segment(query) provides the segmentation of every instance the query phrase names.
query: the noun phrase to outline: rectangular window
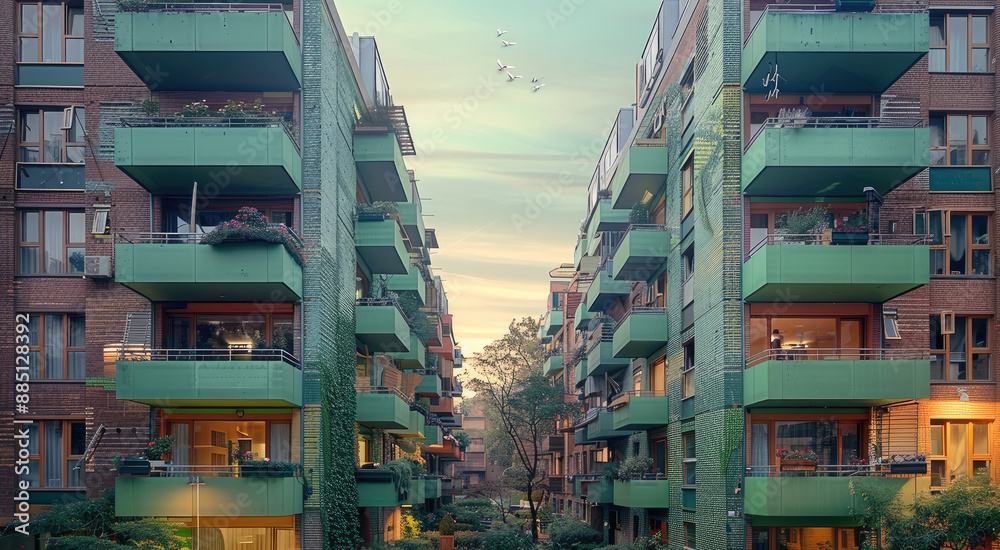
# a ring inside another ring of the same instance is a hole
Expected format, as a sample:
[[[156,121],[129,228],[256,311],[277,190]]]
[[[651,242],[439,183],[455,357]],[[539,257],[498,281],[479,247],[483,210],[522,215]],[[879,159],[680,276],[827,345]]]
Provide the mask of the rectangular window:
[[[682,169],[682,185],[683,189],[682,206],[682,219],[687,217],[693,209],[693,187],[694,183],[693,172],[693,165],[692,158],[688,158]]]
[[[935,210],[927,211],[930,240],[930,270],[932,275],[991,275],[991,254],[990,237],[992,220],[990,213],[967,213]]]
[[[86,228],[84,211],[42,211],[20,210],[18,272],[22,275],[49,274],[82,274],[84,270],[85,242]]]
[[[929,117],[930,143],[931,148],[930,164],[934,166],[979,165],[990,165],[989,117],[984,115],[950,114],[932,113]]]
[[[81,106],[22,110],[19,113],[19,162],[30,163],[83,163],[85,144],[85,109]]]
[[[67,2],[18,2],[18,61],[25,63],[83,63],[84,39],[84,10],[82,0],[75,0]]]
[[[29,472],[21,476],[21,480],[28,481],[31,488],[46,487],[85,487],[83,467],[77,471],[73,469],[84,453],[87,446],[85,421],[46,420],[26,425],[29,433],[28,464]]]
[[[693,339],[684,345],[684,363],[682,371],[682,398],[688,398],[693,396],[695,392],[694,368],[695,362],[694,353],[695,349]]]
[[[31,314],[29,322],[29,362],[31,377],[35,379],[46,379],[55,380],[62,379],[81,380],[85,378],[85,324],[83,315],[63,314]]]
[[[930,37],[929,72],[990,72],[989,55],[989,34],[988,15],[956,14],[931,15],[930,19]]]
[[[991,461],[989,435],[992,425],[985,421],[954,421],[932,420],[930,436],[931,450],[929,456],[932,488],[942,488],[963,477],[971,477],[975,475],[990,475]]]
[[[252,349],[279,349],[294,354],[293,320],[291,315],[270,314],[266,315],[211,315],[169,314],[166,319],[167,343],[169,349],[238,349],[244,347]]]
[[[696,483],[696,470],[697,460],[696,456],[695,433],[683,434],[684,454],[683,462],[684,478],[684,485],[693,487]]]
[[[929,317],[931,365],[931,380],[942,381],[960,381],[975,380],[988,381],[990,377],[990,333],[992,329],[992,318],[984,316],[943,315]]]
[[[692,549],[696,549],[696,524],[688,522],[684,522],[685,540],[685,548]]]

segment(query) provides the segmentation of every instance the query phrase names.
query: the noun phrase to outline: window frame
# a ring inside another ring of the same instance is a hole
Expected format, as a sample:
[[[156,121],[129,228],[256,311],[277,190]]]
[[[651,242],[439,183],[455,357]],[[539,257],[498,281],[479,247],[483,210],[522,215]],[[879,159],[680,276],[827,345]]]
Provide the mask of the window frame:
[[[80,468],[79,473],[79,485],[69,485],[71,470],[67,463],[73,460],[78,460],[84,456],[87,444],[86,429],[86,423],[84,419],[46,419],[37,420],[31,424],[36,430],[32,436],[37,443],[38,452],[29,454],[27,460],[37,460],[37,467],[38,485],[29,487],[31,489],[86,489],[85,468]],[[48,468],[45,460],[46,452],[46,444],[45,431],[47,422],[62,422],[63,437],[62,446],[63,446],[61,464],[63,485],[46,485],[45,481]],[[79,424],[84,426],[83,453],[72,454],[72,424]]]
[[[78,6],[71,6],[74,2],[63,0],[42,2],[20,1],[15,2],[17,7],[15,11],[16,39],[16,64],[77,64],[82,65],[84,61],[67,61],[67,40],[80,40],[81,58],[85,51],[85,35],[76,35],[70,34],[70,8],[80,8],[85,13],[83,2]],[[61,15],[62,25],[60,33],[60,61],[44,61],[44,41],[43,12],[42,6],[46,4],[59,4],[61,8]],[[37,9],[37,32],[27,33],[22,30],[22,8],[26,5],[34,5]],[[37,42],[36,61],[28,61],[22,60],[22,38],[34,38]],[[84,13],[80,15],[85,17]]]
[[[944,151],[943,158],[944,162],[940,164],[931,163],[930,166],[937,167],[955,166],[970,167],[987,167],[991,165],[991,117],[984,113],[962,113],[941,112],[930,114],[928,118],[932,121],[939,117],[943,119],[943,145],[930,145],[931,152],[938,151]],[[950,144],[950,134],[951,120],[954,116],[966,119],[965,154],[965,163],[951,163],[951,157],[952,148]],[[985,144],[973,144],[973,118],[984,118],[986,130]],[[973,155],[977,151],[986,153],[986,163],[972,163]]]
[[[695,366],[694,339],[686,341],[683,347],[683,351],[684,355],[682,369],[682,400],[692,398],[695,394],[695,387],[694,374]],[[690,392],[688,387],[690,384]]]
[[[933,452],[934,429],[937,425],[941,427],[941,449],[944,454],[936,454],[928,453],[927,458],[929,465],[928,473],[933,477],[933,471],[934,463],[943,461],[945,465],[945,475],[943,479],[944,485],[932,485],[931,490],[939,490],[949,487],[951,482],[947,477],[949,459],[948,458],[950,427],[955,424],[965,424],[968,431],[967,436],[968,448],[966,453],[967,459],[967,470],[974,473],[974,464],[978,461],[992,462],[992,457],[990,453],[984,454],[974,454],[974,425],[987,425],[986,435],[987,439],[986,446],[989,452],[991,443],[992,419],[956,419],[942,418],[936,419],[932,418],[930,421],[929,448]]]
[[[936,209],[930,209],[923,213],[926,218],[925,226],[930,237],[929,249],[932,256],[937,252],[943,256],[946,269],[941,273],[929,273],[933,277],[993,277],[992,266],[992,245],[989,241],[993,233],[994,217],[991,211],[967,211]],[[952,242],[951,223],[953,216],[962,216],[966,217],[965,245],[966,251],[965,273],[952,273],[949,259]],[[974,242],[972,228],[973,218],[977,216],[985,216],[987,220],[987,242],[983,244]],[[973,252],[979,250],[985,250],[990,253],[986,264],[991,271],[985,274],[973,273]],[[941,224],[941,235],[940,242],[935,242],[934,236],[931,232],[930,221],[936,216],[940,216]],[[934,262],[930,262],[933,269]]]
[[[938,316],[938,333],[941,337],[944,348],[940,349],[933,347],[928,348],[932,358],[937,355],[941,355],[944,372],[944,378],[934,378],[932,369],[931,383],[952,383],[957,382],[968,383],[987,383],[992,381],[992,341],[993,320],[992,316],[985,314],[961,314],[957,315],[951,311],[943,311]],[[950,373],[951,339],[955,333],[955,325],[958,321],[956,317],[964,318],[966,345],[964,350],[966,378],[950,379]],[[972,357],[983,354],[989,355],[987,371],[989,378],[985,379],[971,378],[972,372]],[[975,347],[972,335],[972,324],[974,319],[985,319],[987,326],[986,335],[987,339],[985,347]],[[935,335],[931,328],[929,345],[934,345]]]
[[[59,212],[63,214],[63,239],[60,260],[66,268],[70,268],[70,260],[69,249],[83,249],[86,257],[86,241],[87,237],[86,214],[84,210],[78,209],[17,209],[17,216],[17,249],[15,261],[16,267],[16,276],[43,277],[85,277],[85,265],[78,271],[68,271],[50,272],[45,269],[45,214],[49,212]],[[33,212],[38,214],[38,241],[24,241],[25,214]],[[35,248],[38,252],[37,258],[38,260],[37,271],[29,273],[24,272],[21,260],[21,250],[25,248]],[[78,214],[84,218],[81,233],[84,240],[80,242],[70,242],[71,228],[71,214]]]
[[[84,156],[87,146],[86,139],[85,108],[74,105],[63,107],[49,105],[29,108],[19,108],[17,112],[17,163],[33,165],[64,165],[79,166],[85,164],[85,159],[78,162],[69,161],[68,148],[80,148]],[[60,159],[55,161],[48,161],[45,157],[45,114],[63,111],[63,116],[59,128],[61,134]],[[38,116],[38,141],[25,141],[25,132],[27,125],[24,118],[31,113]],[[35,161],[23,160],[24,147],[37,147],[39,160]],[[74,125],[78,127],[78,134],[85,141],[68,141]],[[73,126],[65,126],[65,118],[69,112]]]
[[[958,12],[954,13],[945,13],[933,14],[931,18],[942,17],[944,22],[943,39],[943,45],[929,45],[929,73],[957,73],[988,74],[993,72],[992,67],[988,66],[985,71],[972,71],[971,68],[973,51],[979,49],[985,49],[987,62],[989,65],[991,60],[990,45],[991,26],[990,15],[984,13],[968,12]],[[966,17],[966,45],[965,58],[967,71],[950,70],[950,52],[949,39],[952,17]],[[973,43],[973,20],[978,17],[986,18],[986,33],[987,43]],[[936,71],[930,68],[930,56],[936,50],[944,50],[944,71]]]
[[[696,550],[696,524],[693,522],[684,522],[684,548],[691,550]]]
[[[682,211],[681,220],[686,219],[691,213],[693,209],[694,192],[693,155],[689,155],[685,160],[682,166],[681,172],[682,176]]]
[[[696,487],[696,470],[697,462],[696,441],[694,432],[682,434],[682,443],[683,457],[682,461],[683,469],[683,480],[682,487]],[[693,482],[688,484],[689,474]],[[689,450],[689,441],[691,445]]]
[[[82,318],[84,323],[84,338],[86,338],[86,319],[84,313],[70,313],[46,312],[42,313],[31,313],[30,318],[33,323],[37,318],[38,326],[38,341],[32,346],[29,336],[29,353],[38,352],[37,375],[32,377],[37,381],[48,381],[61,380],[79,382],[86,380],[86,341],[84,340],[83,346],[70,346],[70,338],[71,322],[72,318]],[[46,345],[45,340],[45,319],[49,316],[61,316],[63,320],[62,325],[62,337],[63,345],[61,350],[63,370],[63,378],[47,378],[45,370]],[[69,357],[71,352],[84,352],[84,372],[82,378],[69,378]]]

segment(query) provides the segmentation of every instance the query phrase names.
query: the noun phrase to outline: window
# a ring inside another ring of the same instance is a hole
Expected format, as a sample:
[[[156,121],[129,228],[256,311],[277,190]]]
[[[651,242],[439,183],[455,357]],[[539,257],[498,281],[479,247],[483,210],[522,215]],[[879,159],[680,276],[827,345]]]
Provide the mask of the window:
[[[45,420],[26,425],[29,434],[28,459],[28,472],[21,474],[21,480],[28,481],[33,488],[44,487],[84,487],[84,469],[72,470],[86,450],[86,434],[85,421]]]
[[[990,380],[990,334],[993,319],[985,316],[953,315],[953,326],[947,327],[949,316],[943,315],[936,315],[929,318],[931,365],[931,380],[943,381]],[[948,333],[949,328],[953,329],[953,333]]]
[[[19,118],[19,161],[27,163],[83,163],[85,143],[85,109],[80,107],[21,110]]]
[[[692,158],[688,158],[682,169],[682,185],[683,189],[682,206],[682,219],[687,217],[693,209],[693,187],[694,183],[693,172],[693,165]]]
[[[986,421],[955,421],[931,420],[931,451],[929,455],[932,487],[945,487],[963,477],[969,477],[982,473],[989,475],[991,463],[989,435],[991,424]]]
[[[684,478],[684,485],[688,486],[692,486],[696,484],[696,467],[697,461],[696,457],[695,434],[693,433],[683,434],[684,454],[683,462]]]
[[[930,162],[931,166],[956,165],[990,165],[989,124],[988,115],[947,114],[931,114],[929,118],[930,140]]]
[[[691,340],[684,345],[684,363],[682,373],[682,398],[692,397],[695,392],[694,369],[695,362],[694,357],[694,341]]]
[[[666,439],[659,439],[652,441],[651,445],[654,463],[654,469],[657,474],[666,474],[667,454],[667,443]]]
[[[292,315],[269,314],[213,315],[209,314],[189,315],[170,314],[167,319],[167,340],[169,349],[233,349],[243,346],[248,346],[252,349],[279,349],[294,354],[293,324]]]
[[[815,360],[838,359],[855,360],[861,358],[861,349],[866,348],[867,337],[866,318],[858,316],[836,316],[832,315],[803,317],[751,316],[749,337],[751,359],[749,366],[766,359],[783,360]]]
[[[26,210],[20,212],[19,243],[19,275],[48,274],[82,274],[84,270],[85,242],[86,226],[84,212],[62,211],[32,211]]]
[[[55,380],[62,379],[83,380],[85,376],[85,324],[83,315],[63,314],[31,314],[29,320],[29,371],[31,378],[36,380],[43,379]]]
[[[984,15],[946,14],[930,16],[930,39],[929,72],[989,72],[989,46],[988,17]]]
[[[695,266],[694,261],[694,249],[691,245],[682,255],[684,273],[684,282],[686,283],[694,274],[694,270]]]
[[[693,118],[692,100],[693,94],[693,66],[689,66],[681,82],[682,99],[681,122],[681,127],[682,131],[686,130]]]
[[[750,459],[752,476],[771,476],[768,466],[776,461],[775,454],[778,449],[789,449],[794,451],[811,450],[816,453],[819,465],[850,465],[852,460],[865,457],[866,447],[862,439],[867,433],[867,425],[862,417],[855,415],[842,415],[833,420],[821,419],[789,419],[789,415],[781,415],[772,420],[757,421],[752,424]]]
[[[884,336],[885,340],[900,340],[901,338],[899,331],[897,317],[896,315],[890,315],[886,314],[883,318]]]
[[[931,238],[930,249],[930,271],[932,275],[991,275],[990,247],[991,217],[989,213],[966,213],[937,210],[926,211],[928,229]]]
[[[684,548],[695,549],[696,547],[696,524],[688,522],[684,522],[685,540]]]
[[[18,31],[18,61],[26,63],[83,63],[84,39],[84,10],[82,0],[67,2],[22,2],[18,4],[20,13]]]

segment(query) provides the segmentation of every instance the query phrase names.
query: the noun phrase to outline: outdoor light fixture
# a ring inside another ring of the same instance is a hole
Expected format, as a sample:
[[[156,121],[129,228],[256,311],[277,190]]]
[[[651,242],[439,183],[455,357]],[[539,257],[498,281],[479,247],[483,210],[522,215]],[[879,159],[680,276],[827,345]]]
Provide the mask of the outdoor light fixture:
[[[194,550],[198,550],[200,546],[200,487],[205,484],[202,480],[200,476],[189,476],[188,486],[192,486],[195,488],[196,514],[196,520],[195,543]]]
[[[959,401],[966,402],[970,400],[969,396],[965,387],[957,387],[956,391],[959,397]]]

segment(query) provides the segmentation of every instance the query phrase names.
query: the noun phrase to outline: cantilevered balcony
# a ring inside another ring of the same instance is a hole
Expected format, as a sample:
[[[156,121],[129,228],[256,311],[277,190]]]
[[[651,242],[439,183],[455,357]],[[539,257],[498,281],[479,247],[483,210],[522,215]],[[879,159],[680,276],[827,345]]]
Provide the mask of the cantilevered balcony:
[[[585,329],[589,324],[590,320],[594,318],[595,314],[589,310],[585,300],[581,300],[576,309],[574,320],[576,330]]]
[[[556,434],[552,434],[543,438],[542,443],[542,453],[562,453],[565,449],[564,435],[561,432]]]
[[[409,400],[398,389],[390,387],[378,387],[356,386],[356,422],[369,428],[387,429],[408,429],[411,421],[411,414]]]
[[[358,259],[363,260],[373,274],[383,274],[407,276],[410,268],[409,254],[403,242],[401,227],[396,219],[387,215],[380,216],[377,212],[359,213],[355,225],[355,242]]]
[[[588,238],[584,237],[578,238],[577,244],[574,250],[574,266],[578,271],[581,270],[583,260],[587,257]]]
[[[127,351],[116,363],[116,398],[159,407],[297,407],[302,406],[302,373],[299,361],[286,351],[271,349],[146,349]]]
[[[631,435],[633,431],[625,430],[616,430],[614,427],[614,413],[606,409],[601,409],[597,414],[595,419],[587,425],[587,440],[592,441],[603,441]]]
[[[364,132],[354,134],[353,142],[354,150],[354,158],[358,169],[373,202],[381,201],[398,202],[411,202],[411,185],[398,140],[394,132]]]
[[[598,474],[585,474],[574,476],[574,485],[573,492],[574,496],[581,498],[585,497],[586,502],[594,504],[612,504],[614,501],[614,482],[602,479],[602,476]]]
[[[141,516],[154,517],[195,518],[199,511],[204,517],[210,510],[223,511],[231,518],[268,517],[290,516],[303,513],[303,488],[305,484],[297,472],[265,472],[267,477],[257,477],[262,473],[252,472],[238,466],[202,466],[170,465],[166,476],[120,476],[115,479],[115,511],[118,516],[135,517]],[[196,505],[189,476],[198,476],[203,484],[198,489],[198,501]],[[276,474],[288,477],[272,477]]]
[[[429,446],[441,446],[443,442],[443,435],[442,428],[438,425],[425,425],[423,428],[423,437],[417,440],[418,443]]]
[[[281,4],[175,4],[152,4],[140,11],[117,11],[114,16],[115,38],[114,50],[147,86],[152,90],[284,92],[296,91],[300,88],[301,68],[301,52],[297,38]]]
[[[396,302],[390,299],[367,299],[363,298],[356,301],[355,314],[356,338],[371,351],[386,352],[398,352],[409,351],[411,339],[411,332],[406,318]]]
[[[386,430],[386,432],[400,438],[419,440],[425,438],[426,415],[420,410],[415,410],[411,409],[409,412],[408,421],[405,427],[401,428],[391,428]]]
[[[748,302],[771,302],[775,301],[881,303],[928,283],[930,270],[929,249],[925,236],[847,234],[862,237],[861,241],[868,244],[824,246],[825,238],[820,235],[770,235],[753,249],[743,267],[743,297]]]
[[[587,237],[590,239],[599,238],[596,233],[608,231],[623,231],[629,226],[630,210],[623,210],[613,208],[610,198],[602,198],[595,204],[591,218],[588,226]]]
[[[633,224],[629,226],[627,232],[613,253],[613,276],[616,281],[646,281],[658,274],[665,263],[670,247],[670,235],[663,225],[644,224],[646,225]]]
[[[425,227],[421,210],[420,205],[412,202],[397,202],[400,219],[412,247],[424,247],[423,241],[425,237]]]
[[[301,156],[289,126],[281,117],[221,118],[217,117],[153,118],[130,118],[122,121],[123,127],[114,128],[114,164],[153,195],[191,195],[194,182],[198,182],[198,192],[205,196],[292,195],[301,192]]]
[[[424,306],[426,299],[426,282],[422,270],[416,266],[408,266],[406,275],[396,274],[389,276],[386,285],[387,290],[399,293],[406,293],[416,298]]]
[[[665,392],[661,390],[634,390],[623,393],[612,399],[614,426],[615,430],[646,430],[666,425],[668,421],[668,399]]]
[[[818,7],[807,10],[794,10],[780,5],[768,7],[754,27],[744,45],[742,59],[742,81],[744,90],[750,93],[765,93],[767,77],[779,75],[777,86],[782,93],[809,94],[882,93],[916,63],[929,49],[929,19],[927,13],[851,13],[834,11],[830,3],[828,8]]]
[[[419,397],[441,397],[443,394],[441,376],[435,371],[430,371],[428,372],[422,372],[423,377],[421,381],[417,386],[415,392]]]
[[[543,361],[542,368],[542,372],[543,376],[550,377],[556,376],[562,372],[564,367],[563,362],[563,354],[561,350],[558,351],[549,356]]]
[[[542,324],[541,331],[544,336],[554,336],[562,329],[564,316],[562,309],[554,309],[547,312]]]
[[[667,328],[668,315],[666,308],[646,307],[632,307],[619,322],[615,329],[613,339],[613,357],[626,359],[637,358],[646,358],[659,349],[666,345],[668,333]]]
[[[592,343],[587,355],[587,376],[598,376],[625,368],[630,362],[630,358],[616,358],[613,349],[614,345],[613,340],[613,329],[609,323],[605,323],[601,329],[601,335],[599,340]]]
[[[441,478],[425,478],[421,480],[424,484],[424,496],[426,500],[431,500],[439,498],[442,494],[442,482]]]
[[[408,351],[389,352],[393,357],[400,361],[400,367],[404,370],[413,370],[425,368],[426,362],[426,347],[417,333],[411,331]]]
[[[864,197],[864,187],[872,187],[884,195],[925,168],[929,166],[929,130],[918,120],[899,120],[853,117],[830,117],[808,118],[796,119],[768,119],[744,151],[741,174],[743,192],[752,196],[793,197]]]
[[[369,469],[355,469],[355,480],[358,492],[358,507],[397,507],[400,503],[400,496],[397,491],[391,470]]]
[[[639,479],[626,481],[618,480],[614,481],[613,503],[618,506],[629,508],[669,508],[669,481],[661,476],[651,476],[647,479]]]
[[[646,195],[655,196],[665,181],[668,164],[668,153],[665,147],[632,146],[622,151],[619,163],[611,182],[613,208],[628,210],[636,203],[644,199]]]
[[[584,387],[588,374],[588,360],[585,358],[578,362],[575,368],[574,387],[579,389]]]
[[[748,407],[868,407],[929,398],[930,358],[928,350],[896,349],[794,348],[770,349],[749,358],[744,376],[744,405]]]
[[[630,281],[619,281],[612,278],[611,273],[610,266],[606,266],[601,268],[595,275],[586,296],[586,301],[589,311],[594,312],[600,312],[604,311],[616,300],[629,295],[631,286]]]
[[[137,233],[117,235],[115,247],[115,280],[153,301],[183,301],[200,302],[299,301],[302,295],[302,269],[287,248],[282,244],[264,242],[245,242],[216,245],[199,244],[204,235],[182,233]]]

